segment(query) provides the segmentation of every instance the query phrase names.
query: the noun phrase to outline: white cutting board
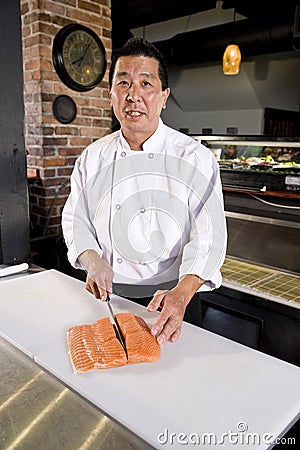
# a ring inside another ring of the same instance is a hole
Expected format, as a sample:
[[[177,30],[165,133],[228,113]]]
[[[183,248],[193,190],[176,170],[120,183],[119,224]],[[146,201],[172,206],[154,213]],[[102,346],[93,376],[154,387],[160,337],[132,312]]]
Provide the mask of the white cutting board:
[[[300,368],[289,364],[188,324],[183,324],[182,335],[176,344],[165,343],[159,362],[138,364],[74,375],[67,351],[66,329],[76,324],[91,323],[101,317],[108,316],[106,305],[94,299],[84,288],[84,283],[52,270],[0,283],[0,334],[31,356],[36,362],[93,403],[106,413],[140,436],[156,448],[196,448],[193,443],[187,445],[183,443],[197,439],[204,440],[204,433],[213,433],[212,439],[218,440],[220,446],[225,449],[243,448],[242,439],[254,439],[251,449],[272,448],[270,444],[263,442],[263,436],[267,433],[276,437],[290,427],[299,415],[300,407]],[[141,316],[151,325],[158,313],[148,313],[145,308],[120,297],[112,296],[112,304],[116,312],[129,311]],[[232,442],[225,436],[221,446],[222,433],[236,433],[238,441]],[[201,441],[201,448],[213,448],[206,439],[206,445]],[[247,431],[237,430],[242,426],[247,427]],[[251,437],[251,432],[260,437]]]

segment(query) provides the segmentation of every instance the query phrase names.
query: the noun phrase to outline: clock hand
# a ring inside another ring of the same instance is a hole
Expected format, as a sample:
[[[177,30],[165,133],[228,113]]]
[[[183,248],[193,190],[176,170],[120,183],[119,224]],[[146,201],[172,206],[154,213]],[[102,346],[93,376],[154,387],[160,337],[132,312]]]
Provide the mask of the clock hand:
[[[90,39],[90,40],[84,51],[82,58],[81,57],[80,67],[82,66],[82,62],[90,46],[92,39]]]
[[[75,64],[83,60],[83,56],[71,62],[71,65]]]
[[[79,62],[82,62],[86,54],[91,43],[91,38],[90,40],[84,51],[82,56],[79,58],[71,62],[72,66],[73,65]]]

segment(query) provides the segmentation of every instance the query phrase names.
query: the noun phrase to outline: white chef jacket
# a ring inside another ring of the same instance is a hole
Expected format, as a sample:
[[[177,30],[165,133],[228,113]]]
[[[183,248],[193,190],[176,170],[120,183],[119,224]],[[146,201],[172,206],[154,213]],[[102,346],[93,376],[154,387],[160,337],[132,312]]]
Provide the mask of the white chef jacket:
[[[71,193],[63,209],[62,220],[63,235],[68,249],[68,259],[75,268],[82,268],[77,257],[85,250],[94,249],[114,270],[114,283],[122,283],[132,285],[158,285],[174,280],[178,280],[186,274],[195,274],[206,281],[199,291],[210,290],[220,286],[221,280],[220,268],[224,261],[227,241],[226,226],[220,178],[218,165],[211,151],[190,137],[168,127],[160,119],[158,129],[143,145],[142,151],[131,150],[120,129],[96,141],[87,147],[77,160],[71,178]]]

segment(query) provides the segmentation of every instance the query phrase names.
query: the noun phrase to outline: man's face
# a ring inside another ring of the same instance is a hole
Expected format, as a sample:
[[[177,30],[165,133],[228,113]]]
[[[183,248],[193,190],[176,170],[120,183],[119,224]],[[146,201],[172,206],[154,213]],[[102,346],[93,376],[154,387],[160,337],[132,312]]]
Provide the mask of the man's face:
[[[115,114],[121,125],[124,136],[130,139],[136,138],[140,138],[142,142],[152,135],[157,128],[162,108],[165,108],[167,99],[170,91],[168,87],[164,92],[160,80],[158,73],[158,61],[153,58],[138,56],[121,57],[117,60],[110,93],[112,106]]]

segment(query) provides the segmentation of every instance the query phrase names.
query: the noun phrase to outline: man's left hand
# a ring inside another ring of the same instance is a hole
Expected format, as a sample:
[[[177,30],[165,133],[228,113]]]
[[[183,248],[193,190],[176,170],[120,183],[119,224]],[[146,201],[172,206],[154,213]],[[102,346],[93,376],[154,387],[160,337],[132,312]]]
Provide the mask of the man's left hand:
[[[157,320],[151,330],[152,334],[156,337],[159,344],[162,345],[168,340],[174,342],[180,337],[182,323],[186,307],[194,295],[204,282],[204,281],[197,276],[192,274],[188,274],[182,278],[179,282],[173,289],[164,291],[158,291],[154,296],[147,308],[148,311],[155,311],[159,308],[161,308],[160,314]]]
[[[181,330],[181,326],[183,319],[186,306],[186,301],[183,295],[178,295],[175,288],[169,291],[158,291],[153,298],[147,307],[148,311],[154,311],[159,308],[163,308],[158,318],[151,331],[157,338],[158,344],[163,345],[168,340],[175,342],[179,337]]]

